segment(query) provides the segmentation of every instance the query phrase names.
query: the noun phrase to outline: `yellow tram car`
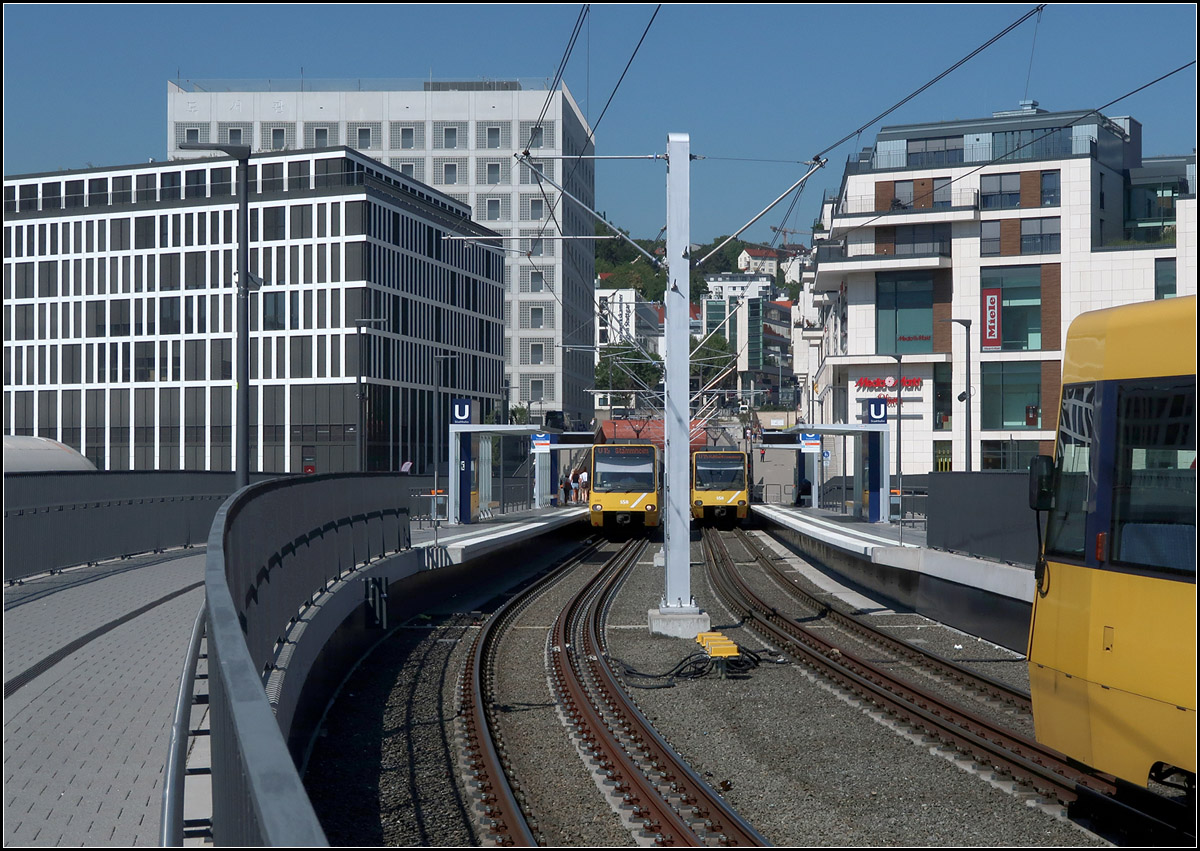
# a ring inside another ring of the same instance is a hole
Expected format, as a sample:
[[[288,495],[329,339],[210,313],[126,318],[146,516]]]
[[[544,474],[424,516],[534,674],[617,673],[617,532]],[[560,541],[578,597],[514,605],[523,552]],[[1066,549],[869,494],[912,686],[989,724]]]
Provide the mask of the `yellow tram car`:
[[[1030,468],[1030,507],[1048,512],[1045,540],[1035,573],[1036,588],[1028,651],[1030,684],[1037,739],[1080,763],[1144,787],[1152,780],[1194,792],[1196,760],[1196,298],[1192,296],[1083,313],[1070,325],[1064,354],[1060,413],[1054,458],[1038,456]]]
[[[592,527],[616,529],[659,526],[661,522],[661,477],[658,448],[652,444],[599,444],[590,450],[589,477],[589,516]]]
[[[702,523],[725,524],[731,526],[745,520],[748,515],[750,498],[749,484],[751,480],[749,454],[738,451],[698,450],[692,453],[691,486],[691,510],[693,518]]]

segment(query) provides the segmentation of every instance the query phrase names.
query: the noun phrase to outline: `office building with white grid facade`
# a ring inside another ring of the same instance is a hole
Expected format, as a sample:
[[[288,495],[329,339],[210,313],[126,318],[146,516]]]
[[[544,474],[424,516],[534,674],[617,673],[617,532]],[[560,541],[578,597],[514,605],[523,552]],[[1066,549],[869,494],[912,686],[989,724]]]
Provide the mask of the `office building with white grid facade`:
[[[472,399],[486,412],[500,407],[503,372],[504,256],[496,235],[472,222],[469,209],[458,201],[348,148],[252,155],[249,166],[250,471],[281,472],[379,470],[433,471],[435,410],[447,422],[451,398]],[[5,177],[4,189],[4,433],[54,438],[81,451],[102,470],[234,470],[238,221],[237,161],[220,158]]]
[[[168,83],[168,157],[175,160],[201,155],[178,147],[186,141],[249,145],[258,152],[345,145],[431,186],[472,210],[475,221],[503,236],[507,257],[504,272],[504,373],[510,405],[527,407],[535,420],[546,411],[564,411],[567,422],[586,423],[592,417],[594,372],[590,347],[595,335],[593,219],[535,173],[536,169],[588,207],[594,207],[594,161],[577,157],[595,152],[586,121],[566,86],[549,92],[544,81],[518,80],[452,82],[409,80],[176,81]],[[514,156],[527,149],[533,161],[532,167]]]

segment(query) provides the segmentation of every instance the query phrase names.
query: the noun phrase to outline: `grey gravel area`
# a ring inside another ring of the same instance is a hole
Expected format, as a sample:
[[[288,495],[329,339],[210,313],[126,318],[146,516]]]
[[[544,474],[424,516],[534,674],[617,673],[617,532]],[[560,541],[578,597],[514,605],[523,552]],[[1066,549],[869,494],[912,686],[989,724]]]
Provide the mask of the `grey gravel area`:
[[[869,845],[919,846],[970,845],[1104,845],[1102,841],[996,787],[873,718],[856,703],[797,665],[764,663],[744,677],[680,680],[671,688],[637,690],[636,697],[643,711],[699,772],[725,791],[725,797],[774,844],[798,846]],[[662,569],[641,566],[624,588],[608,624],[609,651],[643,671],[665,671],[695,650],[691,641],[648,635],[645,612],[658,601],[663,585]],[[700,607],[709,612],[714,626],[748,649],[771,651],[719,604],[704,578],[698,544],[693,549],[692,591]]]
[[[1105,843],[1017,795],[934,752],[937,746],[897,728],[800,666],[784,661],[720,605],[703,576],[697,537],[693,552],[692,592],[713,623],[743,647],[762,652],[764,662],[745,676],[677,680],[670,688],[632,690],[641,707],[668,740],[772,843],[797,846],[1100,845]],[[471,797],[459,776],[455,718],[458,681],[475,628],[463,619],[437,617],[411,623],[383,643],[346,683],[314,750],[305,781],[332,845],[456,845],[479,844]],[[538,826],[547,844],[582,847],[635,845],[635,841],[608,809],[560,720],[545,673],[546,630],[572,579],[527,611],[501,651],[507,660],[496,697],[524,793],[544,815]],[[698,649],[694,642],[649,635],[646,610],[657,605],[663,586],[662,569],[652,565],[653,544],[620,594],[608,620],[609,652],[643,672],[665,672]],[[914,632],[945,656],[1000,661],[1017,667],[1004,650],[906,614],[880,614],[901,634]]]
[[[331,845],[355,847],[393,845],[453,846],[474,844],[469,800],[459,786],[453,722],[455,717],[454,686],[476,628],[469,618],[451,615],[437,618],[419,617],[394,632],[352,673],[327,717],[309,760],[304,780],[316,812]]]
[[[777,578],[761,568],[742,544],[727,535],[725,542],[742,576],[759,596],[781,613],[792,616],[800,626],[835,644],[841,649],[917,687],[1031,739],[1035,737],[1032,713],[967,687],[927,665],[912,662],[885,649],[877,642],[820,617],[815,606],[802,600],[796,589],[784,587]],[[871,614],[852,613],[844,602],[825,591],[823,603],[844,614],[850,614],[864,624],[963,667],[1006,681],[992,673],[997,669],[1007,669],[1008,679],[1024,683],[1017,686],[1027,691],[1027,669],[1024,656],[918,615],[878,608]],[[784,562],[777,562],[789,580],[812,586],[803,574],[816,568],[793,554]],[[759,532],[752,535],[756,543],[773,553],[783,553],[766,534]],[[812,593],[806,588],[799,588],[802,593]]]
[[[594,573],[593,565],[605,559],[599,557],[575,570],[524,612],[500,646],[501,669],[497,675],[495,701],[500,708],[497,717],[505,745],[513,763],[513,771],[533,813],[537,813],[537,828],[543,844],[550,846],[609,846],[630,844],[630,835],[599,793],[590,769],[584,763],[565,728],[547,677],[547,636],[559,611],[567,601]]]

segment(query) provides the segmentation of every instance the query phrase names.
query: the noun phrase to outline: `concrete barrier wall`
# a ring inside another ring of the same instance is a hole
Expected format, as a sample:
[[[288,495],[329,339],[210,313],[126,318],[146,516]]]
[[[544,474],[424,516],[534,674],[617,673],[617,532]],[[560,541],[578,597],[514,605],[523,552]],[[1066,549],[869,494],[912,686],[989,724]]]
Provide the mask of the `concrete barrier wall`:
[[[59,472],[6,474],[4,478],[4,580],[14,580],[48,571],[137,554],[205,543],[217,509],[235,488],[234,472]],[[255,477],[252,481],[266,480],[266,475]]]
[[[1034,513],[1028,506],[1028,474],[1023,472],[953,472],[929,474],[927,546],[994,559],[1015,564],[1034,565],[1037,555],[1037,533]]]

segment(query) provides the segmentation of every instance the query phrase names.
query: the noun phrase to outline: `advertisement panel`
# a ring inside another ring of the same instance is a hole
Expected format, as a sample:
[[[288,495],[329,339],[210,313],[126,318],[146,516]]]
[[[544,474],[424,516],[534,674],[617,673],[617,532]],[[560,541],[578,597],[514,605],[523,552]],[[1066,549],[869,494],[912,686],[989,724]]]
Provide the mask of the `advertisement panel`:
[[[982,350],[987,351],[1000,350],[1002,341],[1001,314],[1001,290],[997,288],[986,288],[981,290],[982,304],[982,320],[983,337],[981,345]]]

